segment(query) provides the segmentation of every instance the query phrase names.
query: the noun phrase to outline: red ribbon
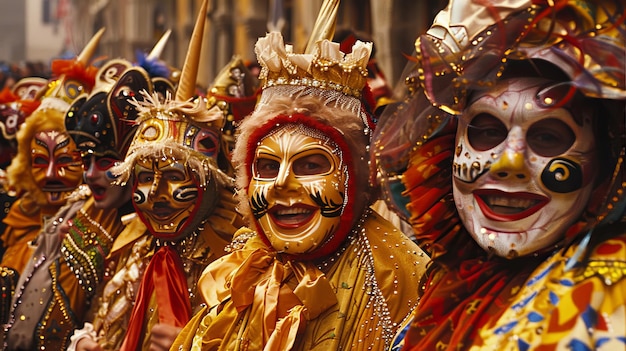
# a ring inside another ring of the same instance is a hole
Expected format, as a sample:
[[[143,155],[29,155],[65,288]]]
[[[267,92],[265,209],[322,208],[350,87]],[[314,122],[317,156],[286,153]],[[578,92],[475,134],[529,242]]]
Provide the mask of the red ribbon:
[[[120,351],[134,351],[140,349],[144,336],[144,322],[152,294],[155,292],[159,322],[181,328],[190,320],[192,314],[186,278],[180,257],[170,246],[160,248],[151,259],[144,274],[130,318],[127,332]],[[160,287],[155,290],[155,286]]]

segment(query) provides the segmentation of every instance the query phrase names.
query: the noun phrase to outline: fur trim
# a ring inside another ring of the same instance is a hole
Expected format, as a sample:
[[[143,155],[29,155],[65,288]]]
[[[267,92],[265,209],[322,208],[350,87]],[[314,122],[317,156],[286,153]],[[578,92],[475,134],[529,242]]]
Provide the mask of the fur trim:
[[[61,111],[65,116],[65,112],[69,109],[69,104],[63,100],[55,97],[47,97],[42,100],[40,106],[39,104],[39,109],[53,109],[59,111]]]
[[[215,160],[204,155],[192,149],[183,147],[179,144],[170,139],[161,142],[143,143],[131,149],[125,158],[124,162],[110,169],[114,176],[118,177],[114,182],[119,185],[125,185],[130,178],[138,159],[148,157],[171,158],[176,158],[186,165],[199,177],[199,181],[202,186],[206,186],[213,176],[220,186],[233,187],[234,180],[219,168]]]

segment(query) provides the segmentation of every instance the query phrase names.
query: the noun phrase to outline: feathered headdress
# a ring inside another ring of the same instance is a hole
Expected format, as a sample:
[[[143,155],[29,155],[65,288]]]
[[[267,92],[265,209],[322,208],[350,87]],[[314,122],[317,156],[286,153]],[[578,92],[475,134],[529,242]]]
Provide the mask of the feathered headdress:
[[[168,94],[163,98],[145,91],[141,92],[144,101],[135,100],[133,104],[139,112],[136,122],[139,126],[126,156],[124,163],[111,169],[113,173],[119,175],[118,182],[125,182],[130,176],[136,162],[139,158],[156,156],[167,158],[175,155],[192,167],[201,178],[201,184],[205,185],[212,175],[222,185],[232,185],[232,179],[221,170],[217,163],[217,153],[220,149],[220,145],[207,145],[208,140],[202,138],[206,136],[202,131],[207,129],[214,130],[219,136],[224,122],[224,116],[219,109],[208,110],[204,99],[195,98],[196,82],[207,10],[207,1],[203,1],[190,41],[188,50],[174,97]]]
[[[625,151],[624,102],[626,98],[626,14],[623,1],[566,1],[522,0],[482,3],[451,0],[448,7],[437,15],[431,28],[415,42],[416,54],[405,78],[406,96],[403,102],[386,110],[381,118],[373,143],[373,153],[387,202],[398,214],[412,224],[418,241],[435,257],[448,251],[458,237],[453,234],[461,227],[451,195],[451,166],[454,153],[455,115],[460,114],[471,91],[491,87],[516,64],[523,63],[539,76],[549,72],[560,72],[569,79],[559,83],[565,88],[561,103],[565,103],[577,92],[595,100],[608,112],[600,116],[608,126],[605,137],[610,144],[606,153],[607,184],[594,193],[594,208],[589,209],[590,216],[571,228],[567,236],[572,237],[600,223],[620,220],[625,208],[623,163]]]

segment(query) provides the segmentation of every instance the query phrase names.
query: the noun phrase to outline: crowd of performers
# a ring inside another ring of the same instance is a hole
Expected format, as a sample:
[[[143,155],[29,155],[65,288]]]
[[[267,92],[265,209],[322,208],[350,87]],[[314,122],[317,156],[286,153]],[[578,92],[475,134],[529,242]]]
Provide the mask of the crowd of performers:
[[[339,1],[324,1],[305,51],[296,53],[277,31],[257,40],[258,76],[236,55],[221,71],[204,94],[198,94],[196,83],[208,1],[202,3],[182,68],[173,68],[159,58],[167,39],[167,33],[150,52],[131,59],[113,58],[93,66],[92,59],[104,30],[98,31],[75,59],[52,61],[52,78],[26,77],[0,93],[3,223],[0,275],[0,340],[5,350],[413,350],[626,350],[626,174],[626,3],[622,0],[525,0],[482,2],[450,0],[426,32],[418,36],[399,89],[392,91],[373,76],[372,43],[346,36],[334,43],[335,14]]]

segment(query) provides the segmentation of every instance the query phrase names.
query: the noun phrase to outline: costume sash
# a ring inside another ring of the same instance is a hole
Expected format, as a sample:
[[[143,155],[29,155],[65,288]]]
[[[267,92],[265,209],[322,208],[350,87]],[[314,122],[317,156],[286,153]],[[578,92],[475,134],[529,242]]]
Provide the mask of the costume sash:
[[[323,273],[311,264],[292,261],[282,263],[266,250],[259,249],[251,253],[232,277],[231,291],[233,303],[239,313],[253,305],[253,310],[258,309],[257,313],[250,313],[256,316],[262,316],[260,320],[251,321],[255,326],[260,328],[266,351],[288,350],[292,349],[299,331],[304,329],[308,320],[316,318],[330,307],[338,303],[333,289]],[[293,290],[285,284],[291,274],[296,276],[297,284]]]
[[[188,294],[188,287],[181,259],[175,250],[168,246],[164,246],[157,251],[146,268],[130,318],[126,335],[120,351],[136,351],[144,339],[143,331],[145,315],[150,306],[151,297],[154,292],[156,298],[159,323],[164,323],[182,328],[190,320],[192,311]],[[160,287],[155,290],[155,286]]]

